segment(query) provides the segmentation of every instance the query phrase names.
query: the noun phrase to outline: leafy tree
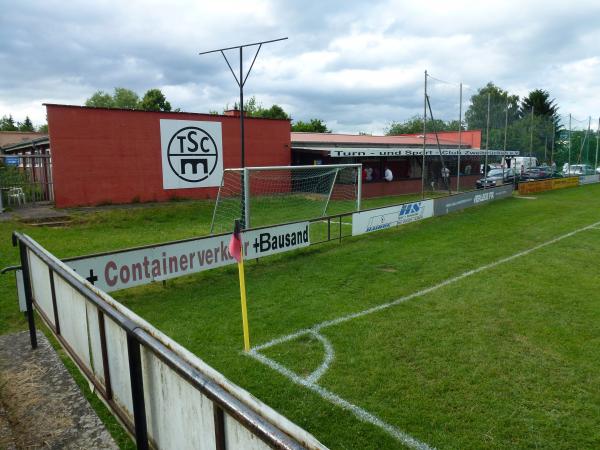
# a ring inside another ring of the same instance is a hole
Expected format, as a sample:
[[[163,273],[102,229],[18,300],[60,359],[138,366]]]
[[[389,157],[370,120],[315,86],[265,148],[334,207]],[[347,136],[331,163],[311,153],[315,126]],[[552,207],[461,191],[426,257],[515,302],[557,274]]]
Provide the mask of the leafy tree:
[[[244,104],[244,112],[247,117],[269,118],[274,119],[290,119],[289,115],[278,105],[274,104],[269,108],[265,108],[258,102],[254,96],[251,96]],[[234,105],[234,110],[238,110],[240,105],[236,102]]]
[[[38,127],[37,131],[41,133],[48,133],[48,125],[47,123]]]
[[[160,89],[154,88],[147,91],[142,99],[139,103],[139,109],[147,111],[171,111],[171,105],[166,99],[166,98]]]
[[[24,121],[24,122],[18,124],[18,127],[19,131],[28,132],[34,132],[35,130],[33,124],[28,116],[27,115]]]
[[[291,131],[296,132],[306,132],[325,133],[329,133],[330,131],[321,119],[314,118],[308,122],[298,121],[292,124]]]
[[[130,109],[138,109],[139,103],[139,97],[134,91],[124,88],[115,88],[114,93],[112,97],[113,101],[113,106],[111,106],[115,108]]]
[[[419,116],[413,116],[413,117],[403,122],[393,122],[386,131],[386,135],[390,136],[406,134],[423,134],[423,118]],[[459,124],[457,120],[449,121],[444,121],[440,119],[430,120],[430,117],[426,122],[426,130],[429,134],[435,131],[458,131],[459,127]]]
[[[285,112],[281,106],[274,104],[270,108],[266,109],[261,109],[252,117],[257,117],[275,119],[285,119],[289,120],[290,118],[286,112]]]
[[[534,115],[545,117],[551,119],[556,123],[558,123],[558,107],[553,98],[551,101],[549,92],[541,89],[537,89],[530,92],[527,97],[523,98],[521,102],[519,112],[521,117],[524,118],[532,113],[532,109]]]
[[[85,106],[92,107],[112,108],[116,106],[114,106],[114,99],[110,94],[100,90],[94,93],[91,97],[86,100]]]
[[[3,116],[0,120],[0,131],[18,131],[18,127],[17,127],[13,118],[12,115],[8,115],[10,116]]]
[[[519,119],[519,97],[516,95],[512,95],[490,82],[485,87],[478,89],[477,93],[471,97],[471,102],[465,114],[465,119],[468,129],[478,129],[485,130],[487,126],[488,93],[490,97],[490,123],[491,127],[504,126],[506,118],[506,110],[508,105],[508,123],[509,125]]]

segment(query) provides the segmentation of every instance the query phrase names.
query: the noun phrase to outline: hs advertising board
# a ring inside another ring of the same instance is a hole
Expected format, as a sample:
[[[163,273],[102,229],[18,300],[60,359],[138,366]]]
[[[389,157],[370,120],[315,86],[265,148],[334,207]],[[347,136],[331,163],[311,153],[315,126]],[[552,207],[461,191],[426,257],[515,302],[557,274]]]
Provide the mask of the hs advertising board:
[[[381,208],[354,213],[352,217],[352,234],[353,236],[384,229],[428,218],[433,216],[434,208],[433,200],[425,200],[423,201],[408,203],[391,207]]]

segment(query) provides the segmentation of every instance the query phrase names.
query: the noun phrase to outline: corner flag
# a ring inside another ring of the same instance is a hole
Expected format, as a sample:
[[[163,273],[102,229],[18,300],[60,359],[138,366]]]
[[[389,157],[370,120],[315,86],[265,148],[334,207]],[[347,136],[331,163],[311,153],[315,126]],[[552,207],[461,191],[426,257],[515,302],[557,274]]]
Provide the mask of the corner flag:
[[[239,222],[236,218],[235,223],[234,230],[229,243],[229,252],[238,262],[238,267],[240,287],[240,291],[242,316],[244,343],[244,350],[249,352],[250,348],[249,335],[249,330],[247,314],[245,278],[243,259],[243,251],[241,227]]]

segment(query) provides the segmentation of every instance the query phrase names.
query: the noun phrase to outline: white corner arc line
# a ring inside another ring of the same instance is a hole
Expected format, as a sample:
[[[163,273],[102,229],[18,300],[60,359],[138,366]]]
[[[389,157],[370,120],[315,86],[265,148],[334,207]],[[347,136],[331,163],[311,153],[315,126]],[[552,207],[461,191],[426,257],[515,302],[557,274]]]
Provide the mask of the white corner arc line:
[[[312,336],[322,343],[325,351],[325,355],[321,365],[306,378],[307,383],[316,383],[325,373],[329,368],[334,359],[335,354],[333,346],[329,340],[324,336],[316,331],[312,331],[311,334]]]
[[[376,426],[382,429],[399,441],[411,448],[419,450],[434,450],[436,449],[416,439],[390,424],[362,408],[349,402],[332,392],[298,375],[275,361],[252,349],[244,354],[255,359],[290,379],[294,383],[305,387],[314,392],[331,403],[353,413],[358,419]]]
[[[336,325],[361,317],[387,309],[410,300],[430,293],[468,277],[526,255],[584,231],[596,228],[600,225],[600,221],[575,230],[514,254],[465,272],[454,277],[445,280],[437,284],[405,296],[399,298],[388,303],[382,304],[354,313],[343,316],[316,324],[311,327],[302,329],[287,335],[282,336],[254,347],[255,351],[259,351],[280,344],[328,327]]]

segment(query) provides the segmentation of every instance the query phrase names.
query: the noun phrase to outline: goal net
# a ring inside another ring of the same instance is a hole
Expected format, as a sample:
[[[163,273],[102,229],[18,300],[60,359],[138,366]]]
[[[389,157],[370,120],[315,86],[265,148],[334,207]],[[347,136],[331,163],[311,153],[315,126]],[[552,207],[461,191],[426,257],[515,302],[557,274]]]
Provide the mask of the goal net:
[[[361,164],[344,164],[339,165],[249,167],[242,169],[225,169],[220,186],[211,224],[211,233],[219,233],[231,230],[235,219],[239,219],[245,228],[264,226],[311,219],[360,210]]]

